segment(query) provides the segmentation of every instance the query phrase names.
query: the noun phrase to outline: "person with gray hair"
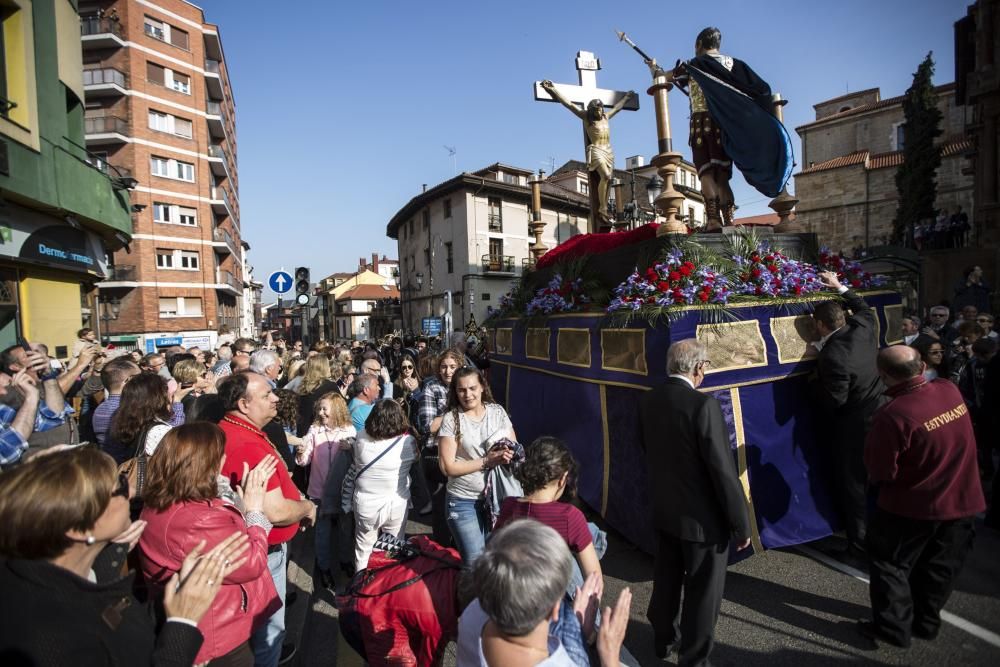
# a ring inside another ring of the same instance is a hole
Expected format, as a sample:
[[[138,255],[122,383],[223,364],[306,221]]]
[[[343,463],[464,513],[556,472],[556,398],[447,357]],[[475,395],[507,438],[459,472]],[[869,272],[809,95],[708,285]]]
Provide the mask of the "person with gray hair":
[[[728,430],[718,400],[698,390],[710,365],[705,345],[694,338],[673,342],[668,351],[668,380],[643,396],[640,411],[641,430],[657,545],[654,568],[654,584],[647,615],[654,632],[654,651],[661,660],[679,645],[679,664],[708,664],[715,626],[721,606],[730,542],[742,551],[750,545],[751,529],[746,505],[732,453]]]
[[[268,349],[261,349],[254,352],[250,355],[250,363],[249,367],[251,371],[260,374],[266,378],[272,389],[277,388],[277,379],[281,376],[282,362],[280,357],[274,350]]]
[[[692,376],[699,364],[708,365],[706,345],[696,339],[684,339],[673,344],[668,348],[667,363],[667,370],[670,375]]]
[[[558,667],[578,665],[559,638],[568,636],[561,632],[550,635],[550,622],[566,622],[569,633],[588,637],[594,632],[593,619],[597,603],[595,575],[590,577],[578,595],[572,611],[562,609],[565,589],[571,577],[573,558],[564,540],[555,530],[532,519],[519,519],[496,531],[468,575],[475,597],[459,618],[457,667],[489,667],[516,664],[528,664]],[[625,587],[614,607],[604,609],[604,621],[597,633],[596,646],[601,666],[619,666],[619,655],[627,626],[631,602],[631,591]],[[578,618],[584,618],[585,627],[580,628]]]
[[[378,376],[366,373],[357,376],[350,386],[348,393],[351,397],[348,405],[348,409],[351,415],[353,424],[358,433],[364,430],[366,421],[372,410],[374,403],[379,399],[379,391]]]

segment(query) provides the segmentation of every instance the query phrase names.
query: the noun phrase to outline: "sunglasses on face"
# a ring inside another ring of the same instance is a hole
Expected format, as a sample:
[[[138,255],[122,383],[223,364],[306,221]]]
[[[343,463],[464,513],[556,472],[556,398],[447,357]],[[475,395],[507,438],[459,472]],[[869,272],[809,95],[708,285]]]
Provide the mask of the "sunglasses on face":
[[[406,370],[415,368],[412,366],[414,365],[403,364],[405,365],[401,365],[401,369]]]
[[[112,492],[111,497],[121,497],[129,500],[130,492],[130,486],[128,476],[124,473],[119,473],[118,478],[118,484],[114,491]]]

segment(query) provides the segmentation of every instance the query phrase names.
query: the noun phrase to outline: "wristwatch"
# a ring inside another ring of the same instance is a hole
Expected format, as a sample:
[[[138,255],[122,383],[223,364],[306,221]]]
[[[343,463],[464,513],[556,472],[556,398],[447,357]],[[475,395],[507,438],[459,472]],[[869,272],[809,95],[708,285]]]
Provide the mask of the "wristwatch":
[[[56,379],[59,377],[59,373],[57,370],[49,368],[51,369],[48,372],[43,374],[39,374],[40,381],[47,381]]]

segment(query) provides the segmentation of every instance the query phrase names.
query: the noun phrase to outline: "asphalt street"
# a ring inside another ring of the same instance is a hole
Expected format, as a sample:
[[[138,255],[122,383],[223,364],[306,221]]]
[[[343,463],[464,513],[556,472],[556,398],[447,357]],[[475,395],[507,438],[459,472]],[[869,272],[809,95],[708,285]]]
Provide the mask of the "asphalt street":
[[[892,665],[1000,665],[1000,533],[980,526],[972,554],[946,608],[948,618],[938,638],[931,642],[916,639],[908,650],[875,645],[856,631],[856,620],[869,617],[868,589],[861,572],[852,572],[826,554],[843,546],[836,536],[802,547],[773,550],[753,556],[730,567],[711,661],[716,666],[869,664]],[[311,667],[364,664],[340,641],[331,593],[324,591],[314,594],[312,584],[312,531],[293,542],[289,590],[297,593],[288,610],[289,639],[300,646],[295,664]],[[673,664],[674,660],[658,661],[652,651],[652,630],[644,616],[652,587],[652,557],[638,550],[613,532],[609,532],[609,549],[602,562],[606,579],[605,605],[614,600],[623,587],[630,586],[634,596],[626,646],[642,666]],[[430,532],[427,524],[412,520],[407,529],[413,533]],[[444,664],[455,665],[453,644]]]

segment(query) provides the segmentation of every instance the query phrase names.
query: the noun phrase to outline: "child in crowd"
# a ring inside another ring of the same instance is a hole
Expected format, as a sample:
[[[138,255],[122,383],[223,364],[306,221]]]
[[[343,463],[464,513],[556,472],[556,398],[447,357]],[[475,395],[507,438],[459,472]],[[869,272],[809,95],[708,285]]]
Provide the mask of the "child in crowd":
[[[519,518],[531,518],[551,527],[564,538],[577,563],[568,590],[572,596],[578,586],[582,586],[586,578],[595,573],[599,579],[599,596],[603,589],[603,580],[600,560],[606,549],[606,538],[604,533],[588,522],[581,510],[571,503],[575,499],[578,464],[562,441],[554,437],[544,436],[538,438],[525,449],[526,457],[515,473],[522,486],[524,496],[504,498],[494,530]]]
[[[351,455],[339,456],[343,452],[349,452],[357,435],[343,397],[338,391],[325,393],[315,402],[314,421],[296,449],[295,461],[300,466],[311,466],[306,496],[318,504],[315,538],[316,563],[323,588],[332,588],[333,531],[332,527],[333,515],[337,513],[340,491],[344,476],[351,462]],[[328,489],[329,498],[324,493],[324,489]]]

